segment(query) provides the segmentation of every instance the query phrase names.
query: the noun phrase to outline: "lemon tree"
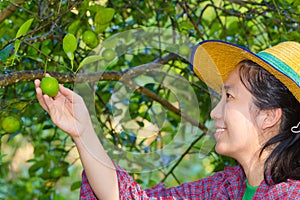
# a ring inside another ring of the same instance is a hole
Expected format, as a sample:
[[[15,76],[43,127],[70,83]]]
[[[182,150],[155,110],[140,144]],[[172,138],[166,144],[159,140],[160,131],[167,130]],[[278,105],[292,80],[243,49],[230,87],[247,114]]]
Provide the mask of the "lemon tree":
[[[162,82],[166,78],[152,76],[152,62],[157,63],[172,76],[177,73],[192,84],[200,104],[194,105],[201,110],[199,120],[206,126],[210,125],[209,114],[212,104],[204,84],[200,82],[190,69],[190,57],[193,47],[203,40],[223,40],[247,47],[251,47],[255,52],[285,40],[300,41],[299,22],[300,0],[233,1],[229,0],[203,1],[190,0],[185,2],[156,0],[147,3],[133,4],[123,0],[105,1],[86,0],[82,1],[42,1],[42,3],[21,0],[19,1],[1,1],[0,34],[0,95],[1,99],[0,138],[0,199],[59,199],[57,195],[72,199],[78,198],[81,177],[71,169],[77,168],[81,172],[82,167],[73,160],[70,149],[73,144],[63,131],[53,125],[47,113],[43,111],[37,101],[33,79],[41,77],[41,71],[55,72],[60,73],[60,82],[73,90],[76,76],[86,72],[108,72],[112,75],[137,69],[151,69],[146,73],[138,74],[139,78],[136,83],[141,84],[153,81]],[[150,140],[141,138],[134,139],[131,131],[118,131],[110,125],[115,123],[115,119],[128,111],[114,112],[115,116],[110,116],[111,111],[120,109],[111,105],[112,95],[119,91],[115,89],[120,83],[115,80],[100,80],[95,87],[87,81],[84,92],[94,91],[95,96],[88,96],[86,100],[96,104],[89,104],[89,107],[96,107],[97,114],[96,118],[100,121],[103,132],[108,140],[122,149],[136,153],[153,151],[168,144],[180,128],[181,118],[172,111],[163,112],[152,102],[151,98],[137,90],[131,93],[128,99],[119,99],[123,106],[128,108],[129,115],[134,121],[130,124],[142,128],[153,122],[158,122],[158,127],[164,126],[159,133]],[[182,151],[180,163],[175,163],[170,170],[153,172],[149,176],[145,173],[133,174],[144,188],[150,187],[161,181],[167,186],[173,186],[178,183],[209,175],[206,166],[211,166],[209,162],[201,162],[199,155],[203,153],[203,142],[193,143],[189,152]],[[20,157],[26,159],[26,166],[19,171],[10,170],[15,161],[8,155],[13,153],[10,149],[20,150],[24,142],[30,143],[34,150],[31,158],[25,158],[24,153]],[[143,86],[169,103],[180,106],[175,93],[166,87],[155,83]],[[211,154],[216,171],[231,163],[216,154]],[[150,31],[149,27],[159,28],[159,34]],[[150,160],[142,159],[138,161],[151,166]],[[126,117],[119,122],[121,126],[130,119]],[[53,96],[58,88],[56,82],[53,91]],[[162,161],[170,160],[170,157],[163,157]],[[79,79],[88,81],[90,77]],[[173,88],[177,81],[170,84]],[[175,33],[180,31],[181,37]],[[45,94],[47,89],[42,89]],[[99,44],[99,49],[95,48]]]

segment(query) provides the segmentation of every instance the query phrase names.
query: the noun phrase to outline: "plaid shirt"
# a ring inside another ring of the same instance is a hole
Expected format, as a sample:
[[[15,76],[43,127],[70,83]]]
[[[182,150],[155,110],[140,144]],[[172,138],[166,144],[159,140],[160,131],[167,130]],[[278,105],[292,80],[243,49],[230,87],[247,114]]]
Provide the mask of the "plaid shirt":
[[[157,199],[161,200],[182,199],[204,199],[213,200],[237,199],[241,200],[246,188],[246,178],[242,167],[239,165],[235,167],[226,167],[224,171],[218,172],[211,176],[194,182],[185,183],[176,187],[166,188],[163,184],[159,184],[150,189],[142,190],[141,188],[126,171],[117,166],[117,172],[119,188],[119,194],[120,200],[137,200],[139,199],[144,200]],[[258,188],[253,198],[255,200],[269,199],[273,200],[294,199],[300,199],[300,181],[292,180],[287,180],[289,181],[269,186],[263,181]],[[80,200],[97,200],[89,184],[84,172],[82,173],[82,186],[80,192]],[[267,178],[271,181],[270,177]]]

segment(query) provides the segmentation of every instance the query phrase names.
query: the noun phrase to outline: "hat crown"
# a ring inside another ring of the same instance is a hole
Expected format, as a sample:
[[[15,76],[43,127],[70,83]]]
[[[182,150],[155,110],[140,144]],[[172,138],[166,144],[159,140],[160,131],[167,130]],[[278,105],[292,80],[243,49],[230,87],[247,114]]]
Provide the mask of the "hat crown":
[[[300,43],[291,41],[286,41],[288,42],[283,42],[278,44],[278,45],[271,47],[263,51],[261,51],[269,54],[275,57],[284,63],[294,71],[298,76],[299,79],[300,71]],[[295,82],[298,82],[298,86],[300,86],[299,84],[300,80],[295,80]],[[259,52],[258,55],[260,54]]]
[[[272,74],[278,79],[289,89],[300,103],[300,43],[291,41],[282,42],[256,54],[245,48],[234,44],[218,40],[208,40],[202,42],[197,45],[193,52],[193,69],[197,76],[201,79],[211,88],[220,94],[220,87],[226,79],[230,73],[241,60],[251,60]]]

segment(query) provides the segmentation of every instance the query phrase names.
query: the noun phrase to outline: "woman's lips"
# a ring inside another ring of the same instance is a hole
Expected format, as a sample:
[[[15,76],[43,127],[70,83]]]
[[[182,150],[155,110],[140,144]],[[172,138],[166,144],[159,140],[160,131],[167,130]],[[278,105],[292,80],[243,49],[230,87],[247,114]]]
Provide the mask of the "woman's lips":
[[[216,139],[223,133],[224,133],[226,129],[224,128],[216,128],[216,130],[214,136]]]

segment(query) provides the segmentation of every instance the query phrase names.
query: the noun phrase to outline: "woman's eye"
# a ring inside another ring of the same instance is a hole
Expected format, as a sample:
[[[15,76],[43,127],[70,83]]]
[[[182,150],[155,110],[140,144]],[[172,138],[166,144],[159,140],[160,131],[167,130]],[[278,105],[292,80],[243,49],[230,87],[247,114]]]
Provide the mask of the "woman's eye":
[[[227,98],[232,98],[233,97],[230,93],[226,93],[226,98],[229,99]]]

